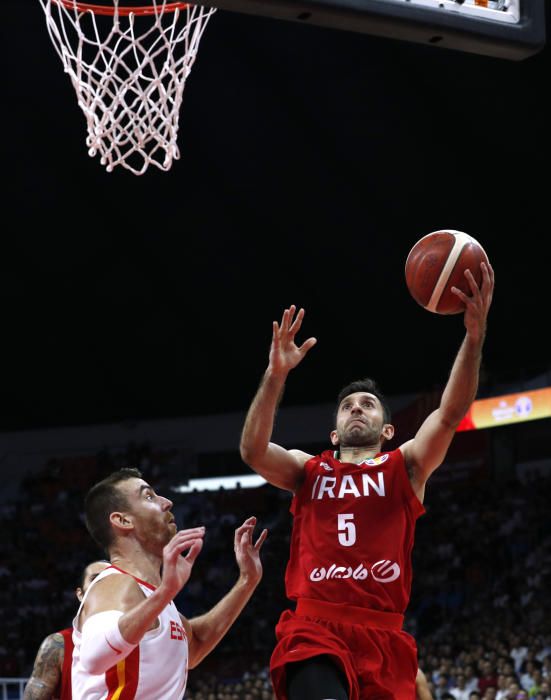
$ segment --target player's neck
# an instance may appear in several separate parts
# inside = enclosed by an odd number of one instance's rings
[[[143,551],[123,552],[113,552],[111,556],[111,564],[141,580],[157,587],[161,581],[161,569],[162,559],[142,550]]]
[[[362,447],[345,447],[335,451],[335,457],[343,462],[359,464],[376,456],[381,450],[381,445],[374,445],[376,446]]]

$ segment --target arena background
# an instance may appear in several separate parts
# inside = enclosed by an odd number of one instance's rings
[[[26,678],[42,636],[70,622],[78,568],[96,553],[81,526],[80,503],[86,484],[114,466],[140,463],[161,489],[184,484],[188,479],[246,473],[236,451],[242,419],[266,364],[272,323],[290,303],[307,309],[302,337],[317,336],[318,344],[289,380],[277,430],[284,444],[314,449],[325,444],[334,399],[341,385],[361,375],[373,375],[391,399],[403,439],[413,430],[442,388],[463,333],[462,318],[432,315],[413,302],[404,283],[404,264],[410,247],[424,234],[443,227],[464,230],[481,240],[495,269],[496,287],[484,354],[480,398],[550,387],[547,176],[549,153],[548,48],[523,61],[514,62],[219,11],[206,31],[184,97],[179,140],[182,156],[169,173],[152,172],[140,179],[126,173],[107,173],[85,153],[83,119],[48,37],[39,2],[24,0],[2,8],[3,107],[2,272],[2,398],[0,418],[0,466],[2,478],[2,597],[1,677]],[[422,661],[438,680],[440,665],[450,658],[455,678],[465,658],[493,660],[514,648],[516,634],[545,657],[548,620],[537,617],[549,602],[549,418],[458,435],[449,459],[427,492],[428,514],[419,524],[415,586],[408,624],[419,640]],[[284,604],[282,580],[289,525],[287,496],[265,487],[177,495],[179,524],[204,520],[211,524],[212,546],[201,558],[195,583],[181,604],[189,614],[205,609],[231,581],[231,563],[220,564],[231,547],[233,521],[255,511],[272,532],[265,548],[266,576],[251,607],[217,651],[190,679],[189,697],[200,698],[200,683],[236,683],[247,672],[263,685],[276,616]]]

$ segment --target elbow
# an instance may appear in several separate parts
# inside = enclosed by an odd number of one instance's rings
[[[248,446],[241,443],[240,446],[240,455],[241,459],[245,464],[250,465],[252,461],[252,457],[253,453]]]
[[[194,632],[194,637],[188,647],[188,669],[192,670],[198,666],[209,653],[209,648],[198,639]]]
[[[446,428],[452,432],[454,432],[469,411],[472,402],[468,402],[461,406],[451,407],[444,411],[441,416],[441,422]]]
[[[201,659],[198,658],[194,656],[195,657],[190,657],[188,660],[188,669],[191,670],[195,669],[199,664],[201,660]]]
[[[110,667],[109,663],[106,663],[106,661],[96,657],[88,657],[83,654],[81,658],[81,665],[83,669],[87,674],[92,675],[101,675],[105,673]]]
[[[252,468],[254,464],[258,463],[262,455],[265,451],[262,452],[250,445],[242,441],[240,444],[240,455],[243,462]]]

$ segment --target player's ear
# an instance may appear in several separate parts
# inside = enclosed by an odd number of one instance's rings
[[[330,434],[330,439],[333,446],[338,446],[339,442],[338,436],[336,430],[332,430]]]
[[[77,587],[75,590],[75,593],[77,598],[79,602],[83,602],[82,601],[84,594],[84,593],[81,587]]]
[[[393,438],[395,433],[395,429],[393,425],[391,424],[384,424],[382,430],[382,435],[387,442]]]
[[[128,513],[122,512],[112,512],[109,517],[110,522],[113,527],[117,530],[129,530],[133,528],[133,522],[131,517]]]

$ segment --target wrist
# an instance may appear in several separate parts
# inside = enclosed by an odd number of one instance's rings
[[[178,591],[172,593],[162,582],[147,599],[155,611],[160,614],[165,607],[172,602]]]
[[[276,396],[278,401],[280,400],[283,394],[286,380],[288,375],[288,371],[276,370],[270,367],[268,367],[265,372],[263,382],[264,391],[269,395]]]
[[[486,328],[481,328],[483,329],[469,330],[467,331],[465,341],[468,347],[472,350],[476,352],[480,352],[484,342]]]
[[[241,572],[236,583],[236,587],[244,588],[248,590],[254,590],[258,585],[262,577],[262,573],[254,573],[256,574],[245,573]]]

